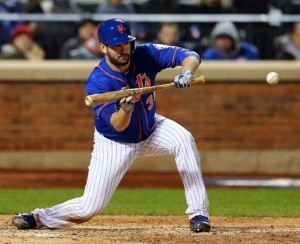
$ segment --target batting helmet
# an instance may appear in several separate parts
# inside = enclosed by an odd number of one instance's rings
[[[105,44],[105,45],[112,46],[124,43],[133,41],[137,38],[131,35],[131,32],[128,24],[124,21],[120,19],[112,18],[114,19],[109,19],[105,21],[99,26],[98,31],[98,36],[99,42],[101,42]]]

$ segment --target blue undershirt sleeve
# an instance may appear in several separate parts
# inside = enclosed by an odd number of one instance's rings
[[[115,103],[109,103],[103,104],[99,106],[97,107],[99,108],[93,108],[96,116],[105,121],[106,124],[114,130],[116,130],[115,129],[111,123],[111,117],[113,113],[117,112],[119,108],[118,107],[117,103],[113,102]]]
[[[113,113],[118,111],[118,106],[116,102],[112,102],[103,104],[99,105],[96,105],[92,107],[95,115],[95,117],[97,117],[104,121],[108,126],[115,130],[115,129],[112,125],[110,120]],[[100,84],[98,84],[92,81],[92,79],[86,82],[85,90],[87,95],[89,95],[103,93],[111,91],[108,87],[104,87]],[[96,77],[92,77],[92,78],[97,80],[101,80],[101,79]]]

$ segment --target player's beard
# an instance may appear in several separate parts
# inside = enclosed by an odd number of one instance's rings
[[[112,64],[119,67],[125,66],[129,63],[130,59],[130,55],[128,54],[123,54],[121,55],[117,58],[112,56],[110,52],[109,51],[108,49],[107,53],[107,57]],[[125,57],[123,58],[122,59],[121,61],[120,58],[122,57]]]

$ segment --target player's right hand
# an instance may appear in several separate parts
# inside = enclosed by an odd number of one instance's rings
[[[119,103],[120,108],[126,113],[130,113],[134,110],[135,104],[134,98],[133,96],[129,96],[129,97],[122,98]]]

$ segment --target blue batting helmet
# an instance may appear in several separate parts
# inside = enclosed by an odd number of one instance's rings
[[[105,44],[105,45],[112,46],[124,43],[133,41],[137,38],[131,35],[131,32],[128,24],[124,21],[120,19],[112,18],[114,19],[109,19],[105,21],[99,26],[98,31],[98,36],[99,42],[101,42]]]

